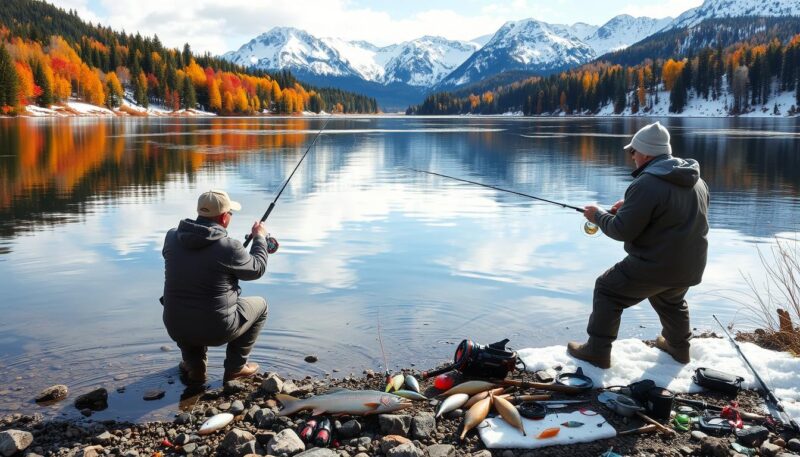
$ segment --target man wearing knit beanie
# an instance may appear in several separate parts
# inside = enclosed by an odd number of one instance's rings
[[[706,265],[709,194],[707,185],[700,177],[700,167],[696,160],[673,157],[668,130],[659,121],[641,128],[624,149],[635,163],[634,179],[626,191],[624,199],[619,201],[607,212],[596,206],[586,206],[584,216],[597,225],[608,237],[623,242],[627,256],[605,272],[597,279],[594,291],[593,310],[587,327],[588,341],[584,344],[569,342],[568,354],[602,368],[610,368],[612,343],[617,337],[623,310],[648,299],[662,322],[662,330],[655,345],[681,363],[688,363],[691,332],[687,302],[684,298],[689,287],[700,283]]]

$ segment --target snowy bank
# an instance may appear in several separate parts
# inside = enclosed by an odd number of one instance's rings
[[[142,107],[124,100],[120,107],[112,109],[96,105],[71,100],[61,105],[52,105],[47,108],[34,105],[27,105],[22,116],[37,117],[103,116],[177,116],[181,117],[186,116],[217,116],[213,113],[194,109],[182,109],[173,111],[161,106],[153,105],[147,108]]]
[[[678,393],[697,392],[703,390],[691,381],[697,367],[707,367],[744,377],[743,388],[754,389],[758,387],[754,377],[734,348],[727,339],[707,338],[692,339],[691,354],[692,361],[686,365],[678,364],[667,354],[636,339],[627,339],[615,341],[612,352],[612,368],[604,370],[569,356],[566,351],[566,346],[521,349],[518,353],[529,371],[546,370],[559,365],[569,372],[581,367],[586,375],[592,378],[596,386],[626,385],[642,379],[652,379],[658,385]],[[787,353],[768,350],[751,343],[739,343],[742,350],[762,378],[783,401],[786,411],[800,421],[800,359]]]

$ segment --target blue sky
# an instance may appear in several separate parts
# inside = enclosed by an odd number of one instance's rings
[[[437,35],[452,39],[467,40],[494,32],[506,21],[533,18],[551,23],[571,24],[577,22],[601,25],[618,14],[657,17],[676,16],[688,9],[700,5],[703,0],[579,0],[513,0],[498,2],[479,0],[448,0],[436,1],[414,0],[296,0],[290,1],[273,0],[49,0],[66,9],[76,9],[83,18],[129,32],[139,32],[146,35],[156,34],[168,46],[179,46],[188,41],[196,51],[208,51],[217,54],[236,49],[250,39],[276,26],[289,26],[303,29],[316,36],[330,36],[353,40],[366,40],[378,45],[392,44],[426,35]]]

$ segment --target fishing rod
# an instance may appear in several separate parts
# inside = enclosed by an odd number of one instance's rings
[[[567,209],[572,209],[583,214],[586,211],[582,208],[564,203],[539,197],[532,195],[516,191],[502,188],[474,181],[464,179],[442,174],[434,172],[412,168],[407,169],[417,172],[450,179],[491,189],[516,195],[555,205]],[[589,221],[584,224],[583,231],[590,236],[597,234],[600,228],[595,224]]]
[[[260,222],[265,222],[274,208],[277,201],[299,167],[322,133],[325,129],[332,116],[332,114],[328,116],[328,117],[322,127],[317,133],[308,147],[286,180],[260,220]],[[247,247],[250,242],[252,237],[250,233],[245,236],[244,248]],[[271,253],[277,252],[277,241],[274,242],[274,249]],[[272,243],[268,243],[268,248],[269,248]],[[268,241],[275,240],[273,239]]]
[[[796,421],[786,412],[780,400],[775,396],[773,392],[766,384],[749,361],[742,351],[740,347],[714,314],[712,316],[722,329],[750,370],[763,391],[770,414],[776,419],[780,421],[783,425],[792,429],[797,433],[800,433],[800,427]]]

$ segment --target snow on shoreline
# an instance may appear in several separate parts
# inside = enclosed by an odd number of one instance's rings
[[[658,386],[665,387],[677,393],[696,392],[703,390],[691,380],[697,367],[711,368],[743,377],[742,388],[755,389],[759,387],[752,373],[727,339],[715,338],[696,338],[691,341],[691,362],[685,366],[677,363],[667,354],[636,339],[627,339],[615,341],[612,352],[612,368],[604,370],[569,356],[566,351],[566,346],[553,346],[518,350],[519,357],[525,362],[528,371],[546,370],[559,365],[563,366],[564,372],[574,372],[578,366],[594,381],[596,387],[628,384],[643,379],[652,379]],[[742,350],[762,378],[783,401],[786,411],[796,419],[800,421],[800,358],[787,353],[768,350],[751,343],[739,343]]]
[[[183,109],[172,111],[157,105],[152,105],[147,108],[142,107],[124,100],[121,106],[113,109],[69,99],[65,104],[52,105],[48,108],[32,105],[25,106],[25,112],[18,117],[83,117],[87,116],[94,117],[153,116],[168,116],[175,117],[198,116],[217,116],[213,113],[194,109]]]

